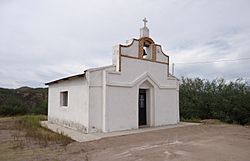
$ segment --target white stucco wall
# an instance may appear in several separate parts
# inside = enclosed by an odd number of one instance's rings
[[[138,127],[137,120],[137,108],[138,104],[137,99],[137,92],[135,88],[131,88],[117,87],[108,86],[107,89],[107,95],[106,100],[107,98],[106,107],[106,113],[107,111],[106,117],[106,121],[107,123],[105,131],[107,132],[123,130],[131,129],[135,129]]]
[[[178,109],[176,106],[177,97],[177,93],[176,89],[157,89],[156,95],[155,114],[155,126],[160,126],[168,124],[177,124],[179,119],[178,113]]]
[[[49,85],[49,89],[48,94],[49,94],[48,105],[48,121],[72,128],[82,132],[87,132],[88,128],[89,120],[88,121],[89,115],[88,116],[89,110],[88,106],[89,102],[89,92],[86,79],[84,78],[76,78],[78,79],[64,81]],[[68,91],[68,106],[66,107],[60,106],[60,92],[62,92],[63,91]]]
[[[139,41],[137,40],[133,40],[133,41],[129,43],[131,44],[125,44],[129,46],[127,47],[121,47],[121,53],[124,55],[135,57],[138,57],[138,52],[137,52],[139,49]]]
[[[92,132],[102,132],[103,130],[103,114],[105,106],[103,105],[106,101],[106,92],[104,91],[106,87],[105,86],[104,82],[106,79],[106,74],[105,76],[106,71],[115,71],[115,66],[109,66],[111,67],[106,67],[102,69],[95,70],[91,70],[87,72],[87,78],[89,81],[89,97],[90,95],[89,104],[89,131]]]
[[[119,71],[119,45],[115,45],[117,46],[113,46],[113,51],[112,64],[116,66],[116,71]]]
[[[106,132],[115,131],[133,129],[138,128],[138,93],[140,88],[147,88],[151,90],[150,101],[146,106],[150,106],[150,110],[146,111],[151,113],[146,115],[152,119],[147,123],[151,126],[158,126],[170,124],[176,124],[179,120],[179,107],[177,103],[179,101],[178,94],[178,80],[168,77],[168,65],[159,63],[152,62],[144,60],[129,58],[125,57],[121,57],[121,72],[108,72],[107,75],[106,110],[107,108],[106,123]]]
[[[168,62],[169,63],[168,57],[162,52],[161,46],[157,45],[156,48],[156,61],[163,62]]]
[[[102,70],[97,71],[89,72],[89,82],[90,80],[89,89],[90,94],[89,111],[90,115],[89,116],[89,122],[90,132],[98,132],[102,131],[102,92]]]
[[[165,64],[157,63],[143,60],[139,59],[133,59],[125,57],[121,57],[121,74],[109,74],[107,79],[108,83],[109,81],[118,82],[122,82],[126,83],[131,82],[135,80],[141,75],[142,75],[146,72],[150,73],[161,85],[172,86],[176,87],[176,80],[172,79],[168,79],[168,75],[167,70],[168,72],[168,66]]]

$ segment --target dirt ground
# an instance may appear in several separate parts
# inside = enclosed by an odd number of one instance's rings
[[[218,124],[214,125],[210,124],[206,124],[175,128],[122,136],[101,139],[101,140],[82,143],[75,142],[71,143],[66,146],[62,146],[57,143],[48,143],[48,145],[42,145],[37,141],[31,138],[24,137],[24,132],[18,132],[15,128],[15,119],[11,118],[0,118],[0,160],[5,161],[10,160],[33,161],[37,160],[42,161],[46,160],[53,161],[61,160],[76,161],[84,160],[89,161],[108,161],[112,160],[127,161],[162,161],[166,160],[175,161],[250,161],[250,127],[245,127],[237,125]]]

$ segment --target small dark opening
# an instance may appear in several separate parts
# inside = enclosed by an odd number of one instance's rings
[[[139,93],[138,106],[138,113],[139,117],[138,115],[139,126],[147,125],[147,118],[146,115],[147,115],[146,111],[147,113],[146,108],[146,90],[144,89],[139,89]]]
[[[68,91],[63,91],[65,92],[60,92],[60,105],[63,106],[68,106]]]

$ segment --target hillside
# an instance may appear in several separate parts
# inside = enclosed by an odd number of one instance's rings
[[[48,92],[47,88],[40,88],[20,87],[22,88],[14,89],[10,89],[0,88],[0,115],[4,116],[8,115],[12,115],[33,114],[47,114],[47,92]]]

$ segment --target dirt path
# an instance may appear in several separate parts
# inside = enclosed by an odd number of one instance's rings
[[[161,130],[130,135],[101,139],[101,140],[84,143],[73,142],[65,147],[55,143],[51,143],[45,147],[41,146],[35,140],[23,138],[23,142],[19,147],[13,139],[13,135],[15,135],[14,123],[13,119],[0,119],[0,137],[1,141],[0,152],[0,160],[62,160],[77,161],[81,160],[96,161],[110,161],[108,160],[130,161],[134,160],[141,161],[164,161],[162,160],[180,161],[250,161],[250,127],[245,127],[234,125],[227,125],[223,124],[217,125],[200,125]]]

